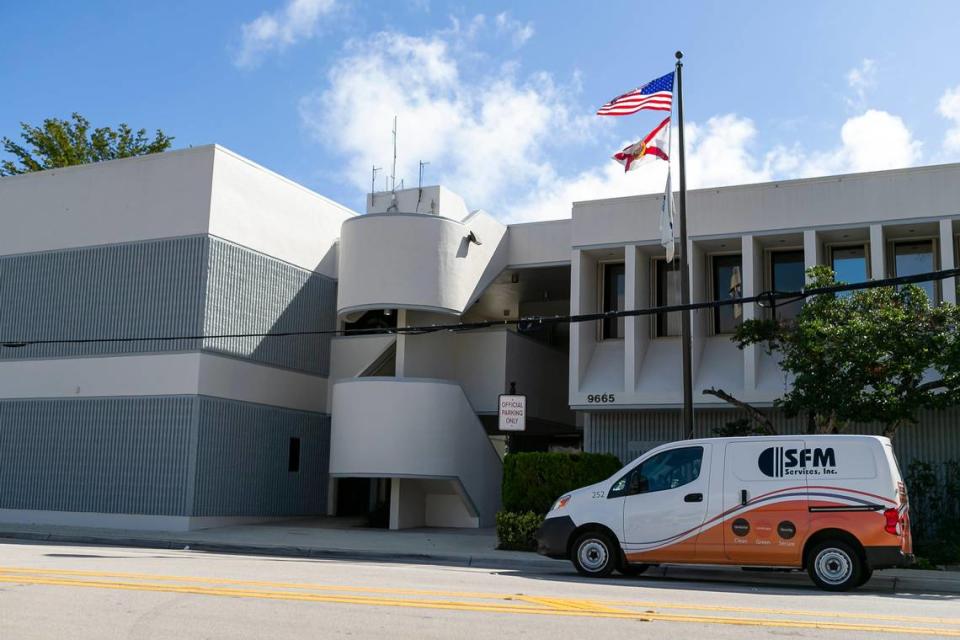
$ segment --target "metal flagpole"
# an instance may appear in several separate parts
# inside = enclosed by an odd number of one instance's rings
[[[690,288],[686,210],[685,154],[683,118],[682,79],[682,51],[676,51],[676,82],[677,90],[676,97],[679,133],[679,216],[681,272],[681,305],[690,304]],[[690,310],[683,310],[681,314],[682,367],[683,381],[683,399],[682,424],[687,438],[692,438],[694,434],[692,391],[691,320]]]

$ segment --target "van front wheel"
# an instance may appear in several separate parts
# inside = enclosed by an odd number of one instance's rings
[[[838,541],[826,541],[817,545],[811,550],[807,559],[807,570],[813,582],[822,589],[830,591],[846,591],[860,586],[864,581],[865,565],[860,555],[848,544]]]
[[[607,535],[601,532],[587,532],[577,539],[572,548],[571,559],[578,573],[590,577],[606,577],[610,575],[616,566],[616,559],[619,549]]]

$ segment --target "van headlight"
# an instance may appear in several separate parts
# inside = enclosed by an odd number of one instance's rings
[[[566,495],[557,499],[549,511],[554,511],[559,509],[565,507],[571,498],[571,495]]]

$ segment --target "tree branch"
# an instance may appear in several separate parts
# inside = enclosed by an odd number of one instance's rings
[[[769,417],[761,411],[729,394],[721,389],[712,387],[703,391],[703,395],[711,395],[747,412],[752,420],[759,424],[763,433],[767,435],[778,435]]]

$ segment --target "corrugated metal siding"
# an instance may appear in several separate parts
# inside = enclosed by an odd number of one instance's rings
[[[336,327],[336,281],[217,238],[198,236],[0,257],[0,337],[5,340],[84,339],[330,330]],[[204,350],[320,375],[329,375],[330,335],[271,338],[153,341],[36,345],[13,349],[0,349],[0,359],[85,356],[103,354]]]
[[[186,515],[188,506],[188,473],[191,423],[195,399],[190,397],[141,397],[108,399],[53,399],[8,401],[0,402],[0,508],[166,515]]]
[[[205,335],[220,334],[334,330],[336,317],[336,282],[322,275],[307,271],[215,238],[211,238],[206,296]],[[325,376],[329,373],[330,335],[271,338],[240,338],[204,340],[204,350],[224,353]]]
[[[222,516],[245,515],[278,516],[319,514],[325,511],[329,460],[330,416],[210,398],[199,398],[199,434],[196,479],[196,489],[193,516]],[[300,437],[300,472],[288,472],[289,441],[290,437]]]
[[[203,292],[202,277],[206,265],[207,239],[201,236],[95,247],[4,257],[0,259],[0,335],[4,340],[131,337],[198,335],[202,328],[201,316]],[[16,349],[0,349],[0,359],[77,356],[110,353],[131,353],[198,349],[199,340],[33,345]]]
[[[626,463],[657,444],[683,439],[685,435],[680,425],[680,411],[651,410],[630,412],[593,412],[589,414],[589,425],[585,428],[584,447],[586,451],[613,453]],[[947,410],[921,412],[919,424],[902,427],[894,439],[894,447],[904,472],[911,461],[918,460],[938,465],[948,460],[960,460],[960,407]],[[722,427],[728,422],[746,415],[739,412],[720,410],[703,410],[696,412],[697,437],[712,437],[714,429]],[[779,410],[772,413],[773,423],[779,432],[785,434],[803,434],[807,428],[802,418],[787,419]],[[858,424],[849,426],[844,433],[881,435],[882,427],[878,424]]]

